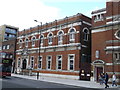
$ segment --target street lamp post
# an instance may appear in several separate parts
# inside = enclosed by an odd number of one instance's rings
[[[40,55],[41,45],[41,35],[42,25],[42,22],[40,22],[36,20],[33,21],[40,23],[40,26],[38,24],[38,31],[40,36],[39,43],[39,58],[37,59],[40,59]],[[39,70],[37,73],[37,79],[39,79]],[[41,27],[40,29],[41,29],[40,31],[39,29],[39,27]],[[37,67],[38,67],[38,66],[37,65]]]

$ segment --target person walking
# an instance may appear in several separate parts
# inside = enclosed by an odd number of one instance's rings
[[[99,80],[101,86],[104,82],[104,73],[100,73],[99,76]]]
[[[112,78],[112,86],[115,86],[113,85],[117,86],[116,81],[116,77],[115,73],[113,73]]]
[[[105,73],[105,88],[109,88],[109,85],[107,84],[109,79],[109,77],[107,73]]]

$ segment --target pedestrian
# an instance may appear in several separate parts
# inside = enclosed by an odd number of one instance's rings
[[[39,72],[37,72],[37,81],[39,78]]]
[[[109,77],[107,73],[105,73],[105,88],[109,88],[109,85],[107,84],[109,79]]]
[[[113,73],[112,78],[112,86],[115,86],[113,85],[117,86],[116,81],[116,77],[115,73]]]
[[[102,73],[99,74],[99,80],[101,86],[104,82],[104,74]]]

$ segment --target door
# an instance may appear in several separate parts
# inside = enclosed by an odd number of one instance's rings
[[[23,64],[22,69],[26,69],[26,65],[27,63],[26,59],[24,59],[22,64],[22,66]]]
[[[99,78],[100,73],[103,73],[103,67],[97,67],[97,72],[96,76],[97,74],[96,78],[97,76],[97,80],[98,82]]]

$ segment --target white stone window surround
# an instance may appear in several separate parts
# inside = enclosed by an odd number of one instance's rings
[[[63,41],[64,31],[63,30],[59,30],[57,34],[58,38],[58,45],[63,43]]]
[[[74,71],[74,67],[75,65],[74,66],[75,62],[74,64],[75,60],[75,54],[68,54],[68,70],[70,71]],[[69,58],[72,56],[74,58]],[[72,67],[73,69],[71,69],[71,65]]]
[[[27,36],[25,39],[25,46],[28,47],[29,38]]]
[[[57,55],[56,58],[56,70],[62,70],[62,59],[62,55]],[[59,64],[61,64],[60,69],[59,68]],[[57,58],[60,57],[61,57],[61,58]],[[59,63],[59,61],[60,61],[60,62]]]
[[[45,34],[42,34],[40,35],[38,40],[40,41],[40,45],[42,46],[45,38],[44,35]]]
[[[6,45],[4,45],[2,46],[3,50],[6,49]]]
[[[46,58],[47,63],[46,64],[46,68],[47,70],[51,70],[52,62],[52,56],[50,55],[49,54]]]
[[[83,27],[83,32],[84,34],[83,39],[84,41],[88,41],[90,32],[89,31],[89,30],[86,26],[84,29]],[[87,31],[88,32],[85,31],[86,29]]]
[[[114,36],[118,39],[120,39],[120,30],[117,30],[114,35],[116,35]]]
[[[42,61],[43,57],[42,56],[38,56],[38,69],[42,69]],[[39,66],[40,63],[40,68]],[[40,57],[40,58],[39,59],[39,57]]]
[[[7,48],[8,49],[10,49],[10,45],[8,43]]]
[[[36,36],[33,36],[31,39],[32,43],[32,47],[34,47],[35,46]]]
[[[116,52],[115,54],[114,52],[114,57],[116,61],[120,60],[120,52]]]
[[[50,34],[49,32],[47,36],[48,40],[48,44],[51,45],[53,42],[53,37],[54,37],[52,32],[50,32]]]
[[[19,41],[19,48],[22,48],[23,44],[22,46],[23,43],[23,40],[21,38]]]
[[[69,36],[69,41],[75,41],[75,37],[76,29],[73,27],[72,27],[68,30]]]
[[[31,56],[30,61],[31,70],[32,69],[34,69],[34,56]]]

